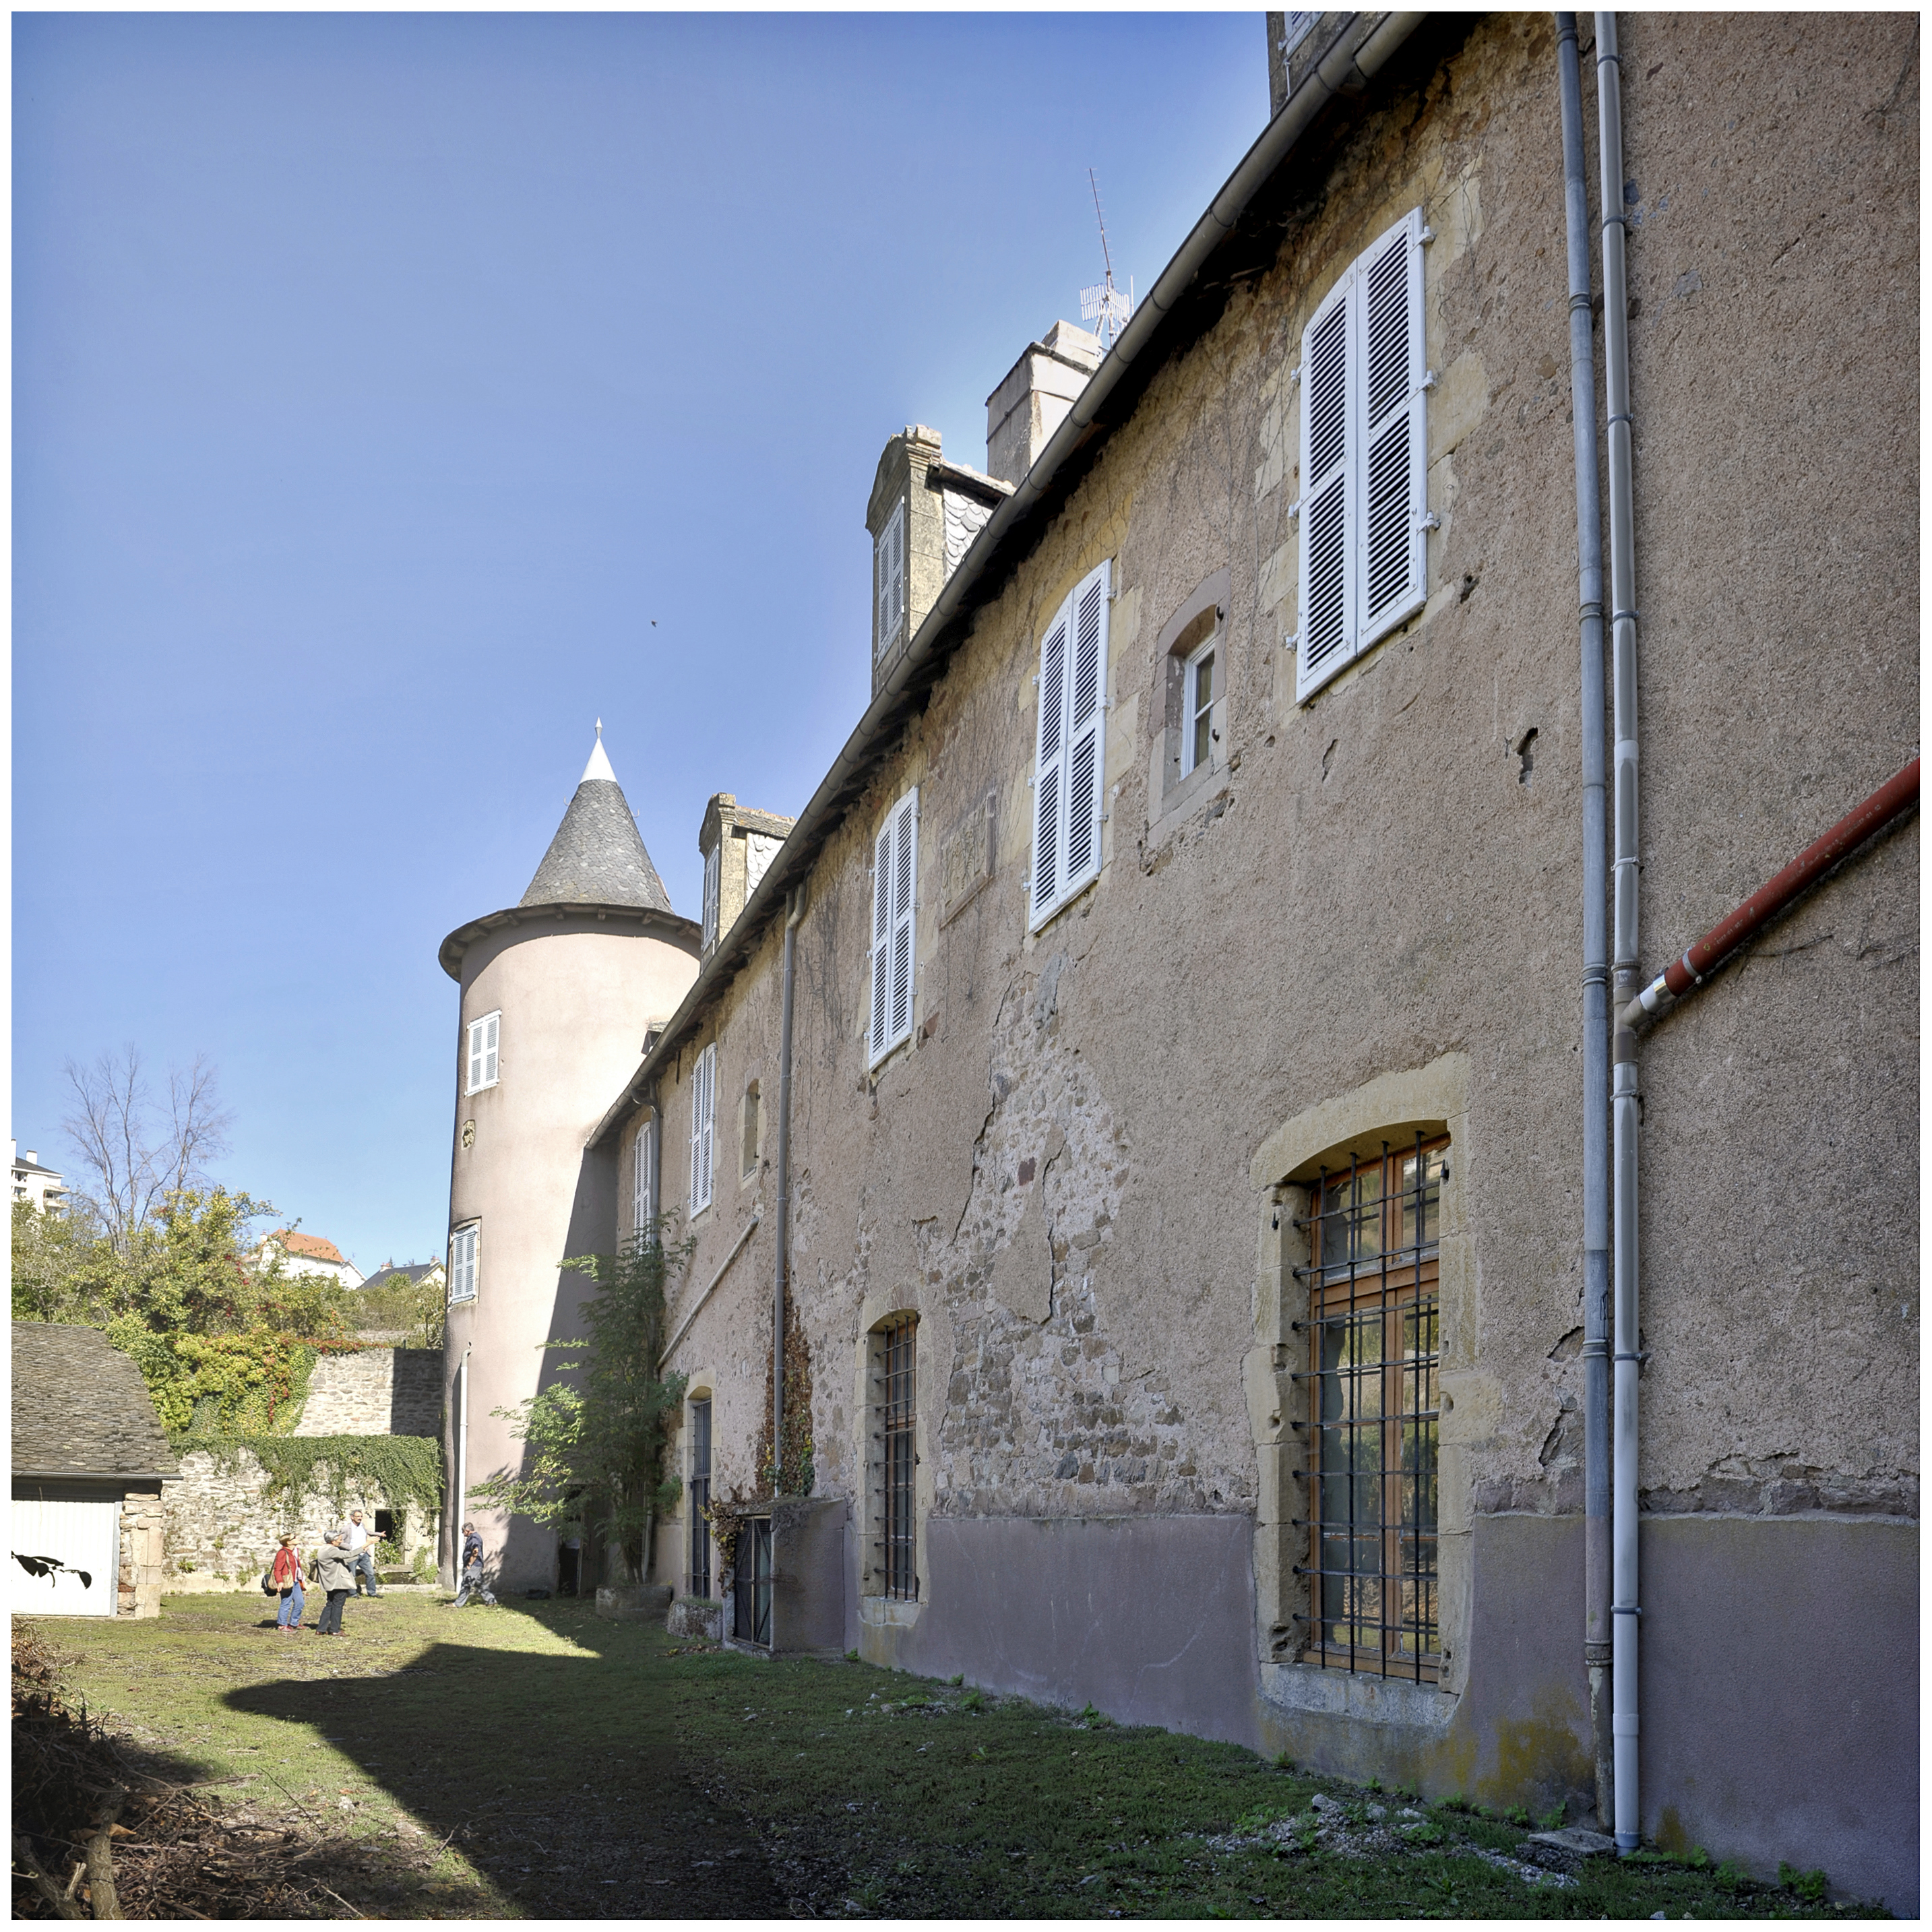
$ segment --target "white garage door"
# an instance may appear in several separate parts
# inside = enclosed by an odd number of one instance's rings
[[[15,1496],[12,1505],[10,1606],[14,1615],[113,1616],[116,1608],[119,1498],[46,1486],[34,1496]],[[67,1568],[50,1579],[32,1577],[13,1557],[15,1554],[55,1558]]]

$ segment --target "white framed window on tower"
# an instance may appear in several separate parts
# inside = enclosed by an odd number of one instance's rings
[[[499,1076],[499,1039],[501,1015],[500,1010],[470,1022],[467,1028],[466,1094],[472,1094],[497,1084]]]
[[[1109,602],[1109,566],[1105,562],[1076,586],[1046,629],[1041,649],[1034,805],[1034,835],[1030,893],[1030,929],[1036,929],[1100,872],[1101,861],[1105,716]]]
[[[712,1190],[716,1043],[714,1040],[698,1054],[693,1070],[691,1120],[689,1212],[694,1216],[711,1205]]]
[[[874,562],[875,596],[875,663],[898,640],[905,616],[905,503],[902,499],[875,538]]]
[[[651,1148],[654,1124],[647,1121],[640,1127],[633,1142],[632,1187],[632,1231],[634,1239],[641,1240],[646,1238],[655,1214],[651,1196]]]
[[[476,1223],[453,1230],[450,1237],[448,1276],[449,1304],[452,1304],[475,1300],[477,1293],[478,1228]]]
[[[1358,258],[1325,298],[1304,332],[1301,345],[1300,562],[1296,697],[1303,701],[1426,602],[1426,531],[1436,525],[1427,509],[1425,397],[1435,378],[1426,366],[1424,248],[1430,236],[1418,208]]]
[[[706,952],[716,944],[718,936],[722,840],[705,855],[704,878],[700,950]]]
[[[1215,672],[1218,634],[1210,634],[1209,639],[1186,660],[1184,674],[1181,768],[1184,776],[1213,762],[1213,706],[1216,694]]]
[[[918,790],[915,786],[894,805],[877,834],[873,878],[874,896],[870,965],[871,979],[868,1065],[875,1066],[897,1046],[910,1038],[913,1027],[917,872],[916,854]]]

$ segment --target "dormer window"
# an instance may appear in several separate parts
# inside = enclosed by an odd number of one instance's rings
[[[721,846],[715,842],[704,855],[704,888],[700,951],[708,952],[716,943],[718,932],[719,897],[721,871]]]
[[[906,601],[905,505],[902,500],[896,504],[874,542],[875,616],[874,655],[875,663],[898,641],[904,622]]]

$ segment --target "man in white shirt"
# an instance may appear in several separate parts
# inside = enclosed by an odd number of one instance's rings
[[[359,1508],[352,1508],[348,1521],[336,1532],[353,1572],[357,1574],[356,1588],[359,1594],[366,1581],[368,1594],[373,1598],[380,1594],[374,1567],[374,1551],[370,1533],[364,1522],[364,1511]]]

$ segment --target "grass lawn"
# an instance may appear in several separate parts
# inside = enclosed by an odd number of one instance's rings
[[[193,1780],[235,1813],[344,1838],[338,1893],[366,1916],[604,1917],[791,1916],[1525,1917],[1845,1916],[1850,1911],[1680,1863],[1589,1861],[1573,1875],[1544,1874],[1522,1860],[1523,1830],[1504,1822],[1294,1774],[1234,1747],[1091,1719],[845,1662],[770,1661],[672,1642],[659,1627],[602,1622],[570,1600],[450,1611],[436,1598],[398,1594],[349,1604],[344,1638],[276,1636],[259,1595],[170,1598],[158,1622],[45,1622],[69,1690],[115,1720],[164,1774]]]

